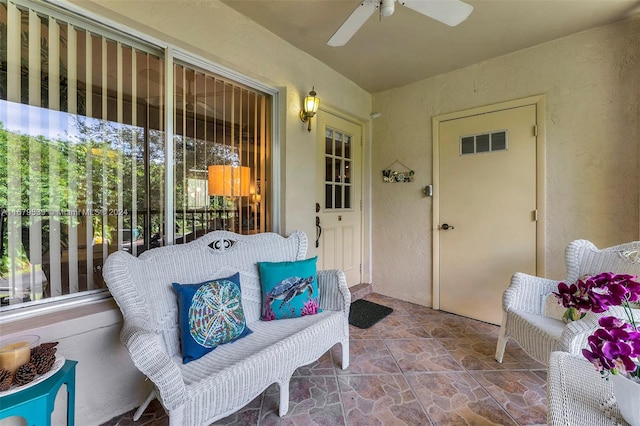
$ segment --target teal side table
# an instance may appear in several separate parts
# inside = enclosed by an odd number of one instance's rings
[[[62,384],[66,384],[68,393],[67,398],[67,426],[73,426],[75,422],[75,372],[77,361],[66,360],[62,368],[53,375],[45,380],[24,390],[0,398],[0,419],[13,416],[20,416],[27,420],[27,426],[51,426],[51,417],[54,407],[56,396]]]

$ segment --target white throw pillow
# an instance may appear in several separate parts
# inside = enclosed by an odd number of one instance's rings
[[[543,315],[546,317],[555,319],[563,321],[563,316],[566,310],[558,301],[558,300],[553,293],[543,296]]]

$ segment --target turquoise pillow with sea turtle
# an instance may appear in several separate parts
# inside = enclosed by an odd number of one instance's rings
[[[273,262],[258,262],[262,291],[262,307],[261,320],[266,321],[277,319],[295,318],[307,315],[313,315],[321,312],[319,305],[319,295],[316,271],[317,257],[299,261]]]
[[[172,284],[178,299],[178,308],[181,351],[184,364],[200,358],[220,345],[234,341],[251,333],[250,329],[246,325],[246,320],[241,301],[239,272],[230,277],[212,280],[197,284]]]

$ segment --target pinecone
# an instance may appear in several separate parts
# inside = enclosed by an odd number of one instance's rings
[[[57,342],[51,342],[47,343],[44,343],[38,346],[31,349],[31,351],[30,356],[33,357],[37,354],[43,352],[51,352],[54,354],[56,353],[57,349],[55,346],[59,343]]]
[[[58,344],[58,342],[45,342],[47,343],[43,343],[39,346],[43,349],[48,349],[56,347]]]
[[[24,385],[34,380],[37,374],[36,366],[31,363],[26,363],[18,368],[15,373],[13,381],[14,385],[20,386]]]
[[[13,376],[13,374],[9,371],[5,369],[0,369],[0,391],[5,391],[9,389],[12,384]]]
[[[36,355],[42,355],[53,356],[55,359],[55,355],[57,351],[57,348],[45,348],[47,349],[42,349],[37,352],[37,353],[32,355],[31,357],[35,356]]]
[[[49,371],[52,367],[55,361],[55,353],[51,353],[50,351],[40,351],[31,357],[30,361],[36,368],[37,374],[44,374]]]

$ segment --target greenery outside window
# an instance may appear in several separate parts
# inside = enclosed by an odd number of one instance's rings
[[[135,255],[168,242],[183,243],[213,229],[226,229],[242,233],[265,232],[270,226],[268,211],[269,96],[231,81],[227,81],[188,64],[174,64],[174,90],[172,150],[165,147],[165,65],[162,50],[53,9],[23,1],[0,1],[0,312],[105,291],[101,268],[109,253],[123,249]],[[209,168],[216,164],[249,171],[240,175],[238,185],[247,190],[219,194],[212,192]],[[173,192],[165,194],[166,152],[173,152]],[[175,227],[173,238],[166,238],[165,215],[173,215]],[[174,205],[173,211],[166,211],[166,205]]]

